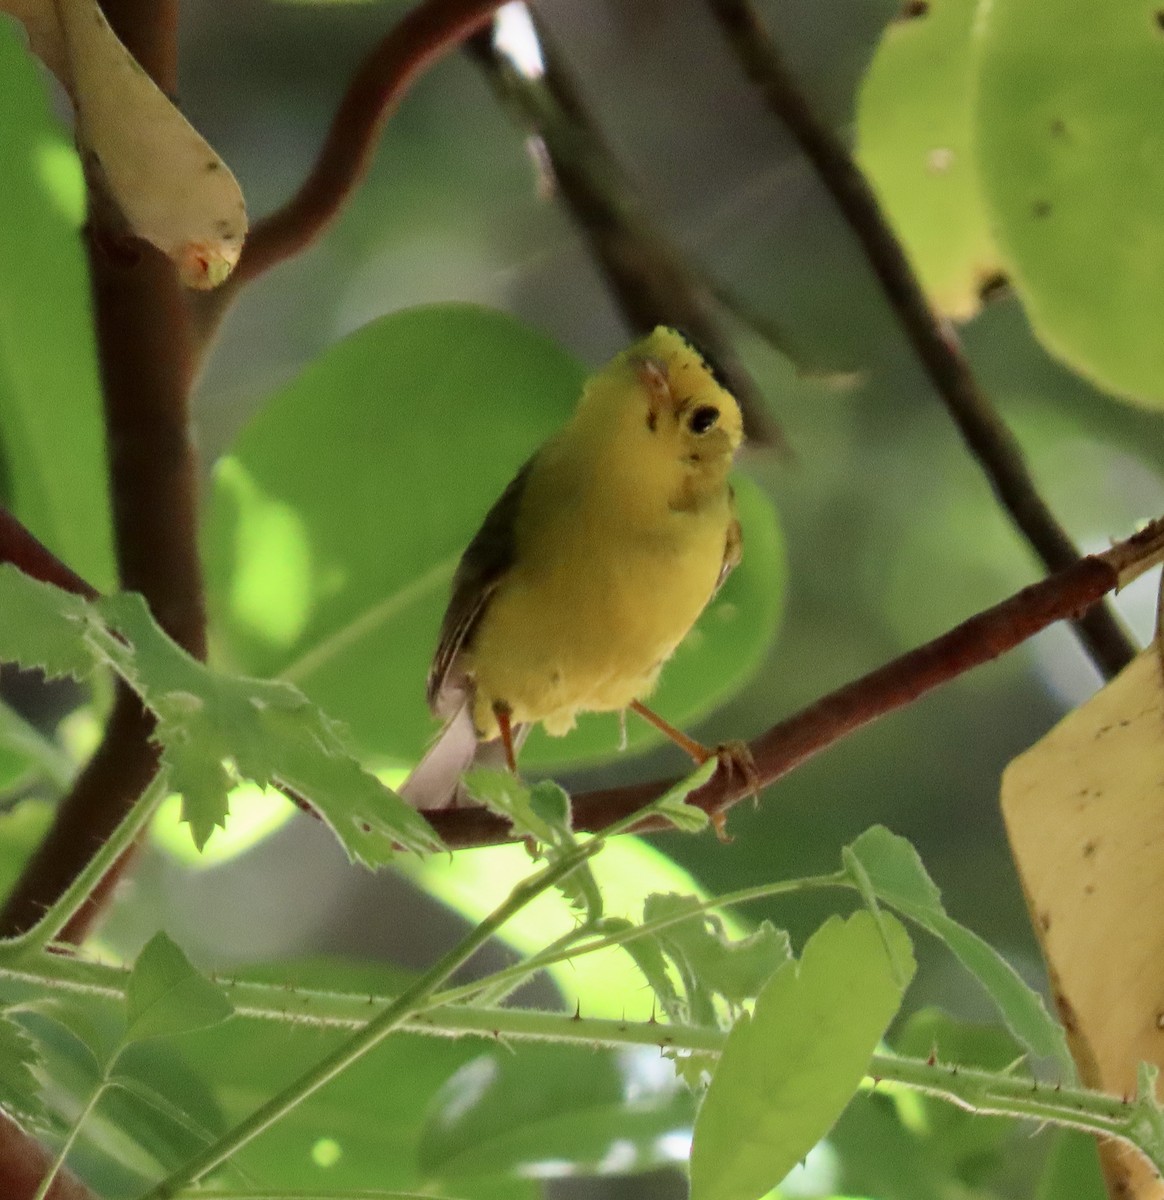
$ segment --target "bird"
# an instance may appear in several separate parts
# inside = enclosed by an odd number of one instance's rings
[[[580,713],[634,710],[701,763],[726,749],[709,750],[645,706],[662,668],[742,557],[742,536],[729,475],[744,434],[741,410],[712,361],[679,330],[662,324],[624,350],[586,381],[572,419],[533,454],[494,504],[458,562],[426,686],[429,709],[446,724],[398,793],[420,810],[467,802],[459,777],[471,765],[505,766],[516,774],[518,752],[531,726],[539,721],[550,735],[566,735]],[[741,743],[731,743],[733,757],[749,773]]]

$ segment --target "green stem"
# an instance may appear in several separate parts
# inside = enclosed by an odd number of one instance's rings
[[[0,743],[28,758],[53,785],[64,790],[70,785],[77,772],[76,766],[66,753],[9,705],[0,700]]]
[[[935,1097],[979,1115],[996,1115],[1072,1128],[1100,1137],[1115,1138],[1130,1144],[1150,1159],[1157,1171],[1164,1171],[1164,1139],[1161,1135],[1161,1111],[1150,1093],[1130,1100],[1087,1089],[1050,1085],[1010,1074],[877,1053],[870,1063],[871,1086],[890,1081]]]
[[[31,928],[13,938],[0,940],[0,960],[26,956],[31,952],[42,950],[51,943],[80,909],[105,875],[132,846],[167,794],[167,771],[157,772],[149,785],[110,836],[99,848],[83,869],[76,875],[68,887]]]
[[[401,1026],[410,1015],[425,1007],[431,994],[494,935],[499,928],[535,898],[558,883],[604,847],[607,837],[597,836],[516,886],[510,896],[466,937],[360,1031],[206,1149],[145,1194],[142,1200],[167,1200],[221,1164],[324,1085],[343,1072]],[[632,814],[610,830],[614,834],[635,821],[639,814]]]
[[[31,1200],[44,1200],[53,1184],[82,1126],[91,1114],[107,1087],[107,1082],[102,1080],[93,1093],[75,1121],[51,1165],[41,1181]]]

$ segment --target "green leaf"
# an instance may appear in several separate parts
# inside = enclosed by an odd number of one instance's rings
[[[971,30],[979,7],[977,0],[940,0],[914,19],[899,19],[888,26],[861,88],[858,111],[858,156],[928,295],[940,312],[965,320],[978,311],[980,286],[999,266],[981,195],[972,146],[975,65]]]
[[[845,921],[833,916],[810,938],[799,961],[791,960],[778,970],[758,997],[753,1015],[742,1014],[731,1032],[697,1118],[691,1158],[691,1200],[757,1200],[776,1185],[831,1128],[858,1087],[880,1038],[900,1006],[903,991],[898,978],[912,978],[914,964],[909,938],[898,922],[886,916],[892,944],[888,955],[878,926],[869,913],[860,911]]]
[[[664,817],[682,832],[697,833],[706,828],[710,819],[705,811],[687,802],[689,795],[708,782],[717,769],[718,762],[712,757],[648,805],[646,811]]]
[[[446,1040],[398,1034],[305,1101],[245,1148],[232,1160],[245,1178],[272,1189],[319,1191],[389,1190],[428,1191],[429,1183],[417,1166],[417,1145],[430,1099],[458,1067],[481,1053],[481,1043],[473,1039]],[[239,1018],[183,1037],[181,1044],[186,1060],[217,1098],[227,1124],[232,1126],[350,1037],[350,1031]],[[408,981],[399,971],[372,964],[294,960],[240,973],[307,989],[336,990],[379,996],[395,996]],[[515,1185],[514,1198],[536,1200],[522,1185]],[[459,1189],[454,1194],[465,1198],[468,1189]]]
[[[222,763],[229,758],[237,775],[263,785],[286,785],[307,799],[332,829],[352,859],[375,867],[391,859],[395,843],[415,851],[427,851],[440,845],[426,821],[350,757],[336,724],[287,683],[225,676],[212,671],[188,655],[159,629],[139,595],[125,593],[99,601],[99,611],[132,648],[109,642],[105,648],[115,666],[158,717],[157,733],[173,787],[184,794],[184,814],[199,845],[225,818],[227,795],[235,780]]]
[[[1158,217],[1164,205],[1164,91],[1160,87],[1161,32],[1154,5],[1141,3],[1063,5],[1059,0],[997,0],[980,8],[975,130],[983,193],[1006,269],[1041,342],[1075,369],[1108,390],[1158,406],[1164,404],[1164,342],[1158,332],[1159,281],[1164,271],[1164,229]]]
[[[1053,1058],[1065,1082],[1076,1080],[1076,1072],[1062,1027],[1050,1016],[1040,996],[1029,987],[1006,960],[984,940],[949,917],[941,904],[941,895],[910,842],[877,825],[861,835],[849,848],[864,868],[880,899],[940,939],[987,990],[1013,1035],[1036,1056]]]
[[[530,454],[571,416],[586,374],[581,364],[547,339],[501,314],[466,305],[438,305],[396,313],[377,320],[333,347],[267,403],[216,468],[204,527],[209,601],[222,653],[237,668],[262,677],[281,675],[346,724],[361,750],[397,762],[416,761],[435,728],[424,701],[424,684],[455,565],[489,508]],[[731,694],[758,664],[779,617],[784,569],[782,545],[770,502],[742,477],[736,485],[745,542],[744,561],[665,669],[655,702],[671,721],[686,723]],[[546,739],[535,729],[522,758],[528,767],[607,758],[619,743],[616,716],[587,718],[567,739]],[[660,740],[645,722],[633,721],[628,732],[633,747]]]
[[[46,1114],[44,1104],[40,1094],[40,1087],[33,1070],[41,1061],[35,1042],[23,1028],[0,1013],[0,1107],[19,1120],[39,1124],[44,1121]]]
[[[765,921],[748,936],[732,940],[718,915],[705,912],[692,912],[700,903],[698,897],[672,894],[655,894],[646,899],[643,916],[644,923],[670,919],[687,912],[692,914],[653,934],[651,938],[676,965],[686,993],[685,1014],[667,1012],[675,1019],[687,1019],[701,1025],[718,1024],[712,997],[721,995],[733,1009],[757,995],[765,983],[791,956],[788,934]],[[666,1009],[666,997],[659,995]]]
[[[88,276],[78,233],[85,205],[81,167],[69,136],[51,115],[43,76],[13,22],[0,19],[0,163],[5,164],[3,209],[0,213],[0,475],[6,483],[8,508],[56,554],[99,589],[111,587],[114,577],[102,413],[90,308]]]
[[[1097,1144],[1095,1138],[1073,1130],[1056,1131],[1054,1143],[1048,1157],[1035,1200],[1108,1200],[1109,1194],[1099,1162]]]
[[[82,635],[90,619],[90,609],[82,598],[31,578],[9,563],[0,563],[0,611],[5,615],[0,624],[0,662],[11,662],[27,668],[38,668],[50,677],[70,676],[79,679],[87,677],[94,667],[94,653],[84,643]]]
[[[20,802],[10,809],[0,813],[0,895],[8,895],[31,855],[40,843],[52,820],[56,807],[47,801],[30,798]]]
[[[472,1060],[451,1077],[432,1102],[419,1149],[420,1167],[437,1179],[458,1181],[477,1176],[548,1178],[559,1176],[567,1163],[571,1174],[625,1174],[682,1161],[694,1112],[694,1099],[655,1050],[636,1047],[606,1053],[575,1047],[527,1045],[515,1051],[495,1051]]]
[[[477,769],[466,774],[464,782],[473,797],[510,820],[515,836],[532,840],[538,844],[550,864],[577,850],[577,842],[570,827],[572,814],[569,797],[561,787],[552,781],[543,781],[531,787],[508,771]],[[574,910],[585,915],[587,921],[597,920],[602,914],[603,901],[588,861],[583,861],[555,885]]]
[[[981,1184],[988,1172],[1003,1171],[1014,1139],[1019,1132],[1014,1120],[967,1112],[945,1101],[915,1093],[901,1099],[910,1109],[912,1130],[925,1138],[927,1156],[941,1167],[943,1174],[957,1176],[969,1185]],[[1003,1072],[1021,1057],[1021,1049],[1011,1034],[1001,1026],[964,1023],[937,1008],[926,1008],[914,1013],[891,1041],[898,1054],[924,1059],[933,1054],[939,1062]]]
[[[128,1043],[148,1038],[188,1032],[225,1021],[233,1012],[233,1007],[221,989],[194,969],[181,949],[163,932],[159,931],[141,951],[134,965],[127,987],[127,1028],[124,1039]]]

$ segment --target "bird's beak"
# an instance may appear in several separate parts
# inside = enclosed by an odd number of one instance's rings
[[[634,367],[640,383],[646,392],[648,407],[648,416],[650,428],[654,429],[660,414],[667,405],[674,405],[665,364],[654,358],[644,357],[635,360]]]

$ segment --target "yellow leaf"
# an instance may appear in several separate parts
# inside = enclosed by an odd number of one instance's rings
[[[0,0],[0,10],[12,13],[27,27],[31,48],[59,78],[71,95],[77,116],[78,140],[88,176],[100,178],[134,235],[151,242],[175,262],[185,286],[207,289],[219,285],[231,272],[241,251],[248,223],[242,193],[231,171],[132,57],[111,29],[95,0]]]
[[[1002,781],[1002,807],[1011,846],[1052,981],[1055,999],[1084,1082],[1116,1095],[1133,1095],[1140,1061],[1164,1065],[1164,682],[1158,650],[1153,646],[1141,654],[1120,676],[1059,723],[1044,739],[1009,765]],[[1147,1163],[1125,1147],[1110,1144],[1101,1150],[1112,1193],[1138,1200],[1164,1199],[1164,1186]]]

